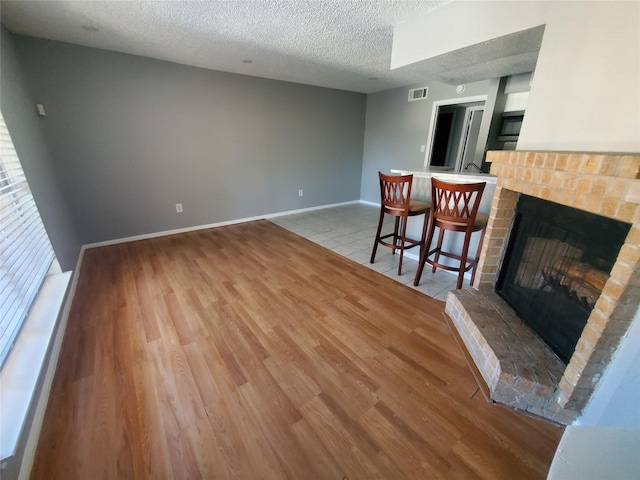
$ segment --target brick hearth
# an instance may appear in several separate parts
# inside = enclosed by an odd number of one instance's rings
[[[640,169],[640,155],[613,155],[546,152],[490,151],[487,160],[492,163],[491,173],[497,176],[497,185],[473,291],[452,291],[447,300],[447,313],[452,319],[489,388],[492,399],[565,424],[571,423],[584,408],[638,309],[640,294]],[[631,228],[600,297],[597,301],[572,357],[566,366],[526,327],[494,292],[494,288],[515,213],[516,204],[521,193],[631,224]]]

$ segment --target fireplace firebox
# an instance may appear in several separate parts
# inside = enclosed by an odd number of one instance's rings
[[[603,289],[630,228],[629,224],[522,194],[517,205],[513,228],[496,285],[496,291],[514,310],[521,319],[550,346],[563,362],[568,363],[597,300]]]

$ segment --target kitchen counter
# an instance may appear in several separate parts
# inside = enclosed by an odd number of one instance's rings
[[[496,186],[497,176],[489,174],[470,172],[456,172],[445,170],[441,167],[427,167],[423,169],[414,171],[398,169],[390,169],[391,173],[406,175],[413,174],[411,198],[431,202],[431,178],[435,177],[451,183],[464,183],[487,182],[485,187],[478,211],[486,214],[490,213]],[[443,250],[460,254],[462,250],[464,235],[454,235],[450,232],[445,232]],[[420,238],[421,228],[420,219],[410,218],[407,225],[407,235],[412,238]],[[470,245],[469,258],[475,256],[480,237],[480,232],[473,232]],[[417,260],[417,255],[411,251],[404,254]],[[443,259],[444,263],[450,263],[448,259]],[[469,277],[470,273],[466,273],[465,278]]]
[[[485,181],[488,183],[496,183],[497,177],[494,175],[487,173],[473,172],[469,171],[459,172],[454,172],[446,167],[424,167],[423,169],[417,170],[391,169],[391,173],[406,174],[412,174],[416,177],[426,177],[431,178],[432,176],[439,177],[443,179],[449,178],[456,181],[464,181],[468,182]]]
[[[497,177],[491,174],[472,172],[456,172],[444,170],[438,167],[426,167],[421,170],[413,170],[391,169],[391,173],[402,174],[400,175],[413,174],[414,178],[412,186],[412,198],[431,202],[431,185],[430,178],[435,177],[447,182],[456,183],[465,183],[486,182],[486,186],[481,201],[479,208],[479,212],[487,214],[490,212],[496,185]]]

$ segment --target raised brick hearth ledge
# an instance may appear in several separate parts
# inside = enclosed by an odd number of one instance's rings
[[[491,289],[464,289],[449,292],[445,311],[449,315],[489,389],[491,398],[496,401],[564,424],[573,420],[573,415],[563,410],[553,399],[566,367],[543,341],[517,317],[511,308]]]
[[[497,176],[496,188],[474,284],[474,289],[454,292],[448,296],[446,308],[490,390],[493,399],[567,425],[579,416],[594,392],[638,310],[640,301],[640,154],[501,151],[488,153],[487,161],[492,163],[491,173]],[[514,217],[517,203],[521,193],[630,224],[630,230],[600,296],[597,300],[568,365],[564,366],[548,351],[539,346],[524,329],[528,329],[493,292]]]

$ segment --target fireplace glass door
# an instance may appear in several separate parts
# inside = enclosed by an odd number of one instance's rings
[[[630,227],[628,224],[521,194],[516,210],[514,225],[496,287],[497,292],[514,310],[552,349],[563,361],[568,363],[590,314],[607,280]]]

